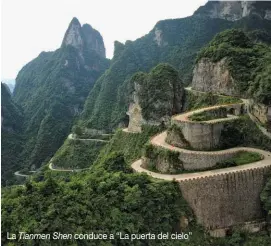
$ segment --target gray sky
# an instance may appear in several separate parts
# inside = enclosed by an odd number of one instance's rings
[[[20,69],[27,63],[36,57],[43,51],[51,51],[59,48],[65,32],[72,18],[77,17],[81,24],[87,23],[100,32],[104,39],[106,50],[106,56],[112,59],[113,51],[113,44],[115,40],[122,42],[129,40],[134,40],[148,33],[159,20],[175,18],[179,18],[191,15],[198,7],[204,4],[208,0],[188,0],[184,1],[178,0],[118,0],[2,0],[1,31],[2,50],[1,61],[1,79],[15,78]]]

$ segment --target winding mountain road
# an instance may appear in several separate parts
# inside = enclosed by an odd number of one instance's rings
[[[86,141],[101,142],[106,142],[106,143],[110,141],[106,140],[98,139],[83,139],[77,138],[73,135],[75,134],[73,134],[72,133],[68,135],[68,139],[73,140]]]
[[[14,174],[15,176],[24,177],[28,177],[31,175],[21,174],[20,171],[16,171]],[[28,171],[34,173],[37,171]]]
[[[239,166],[220,169],[218,169],[207,171],[190,173],[178,174],[165,174],[153,172],[146,169],[142,167],[143,163],[143,159],[140,159],[134,162],[131,167],[132,167],[134,171],[141,173],[146,173],[154,178],[170,181],[176,180],[177,181],[184,181],[193,179],[210,177],[218,175],[225,174],[234,173],[248,170],[260,168],[269,167],[271,166],[271,155],[270,153],[265,151],[257,150],[257,152],[262,154],[264,157],[264,159],[260,161],[249,164],[241,165]]]
[[[247,99],[241,98],[241,99],[246,106],[247,112],[247,113],[252,121],[253,121],[261,132],[270,139],[271,139],[271,133],[267,131],[267,129],[261,126],[261,125],[259,121],[249,110],[249,100]],[[207,92],[198,91],[193,89],[191,88],[193,87],[185,87],[185,90],[189,91],[196,94],[206,94]],[[212,94],[214,95],[222,97],[229,97],[231,96],[227,96],[218,94]]]
[[[50,162],[49,165],[49,169],[53,171],[68,172],[78,172],[86,170],[90,170],[92,168],[77,169],[71,169],[59,168],[55,168],[52,162]]]
[[[16,171],[14,174],[15,176],[24,177],[28,177],[30,175],[21,174],[20,171]]]
[[[242,147],[238,147],[225,150],[213,151],[194,151],[180,148],[172,146],[165,142],[166,135],[166,131],[154,136],[151,140],[151,144],[173,151],[177,151],[181,153],[189,153],[192,155],[209,155],[220,154],[222,155],[226,153],[244,151],[256,152],[263,156],[262,160],[252,163],[233,167],[218,169],[207,171],[179,174],[173,175],[175,174],[165,174],[153,172],[146,169],[142,166],[144,162],[142,158],[134,162],[131,167],[137,172],[142,172],[146,173],[154,178],[166,180],[170,180],[183,181],[198,178],[202,178],[209,177],[217,175],[231,173],[253,169],[262,168],[271,166],[271,154],[270,152],[254,148]]]
[[[223,107],[228,107],[231,105],[236,105],[236,103],[234,104],[226,104],[211,106],[202,108],[184,113],[173,116],[171,117],[174,119],[178,121],[194,123],[199,123],[196,121],[194,121],[189,118],[195,114],[198,114],[209,110],[222,108]],[[239,117],[240,116],[231,115],[227,115],[227,117],[221,119],[221,118],[205,121],[201,121],[199,122],[203,122],[214,123],[224,121],[230,121],[234,119],[238,119]],[[242,104],[244,103],[239,103]]]
[[[246,171],[254,169],[266,168],[270,168],[271,164],[271,152],[265,151],[260,149],[244,147],[237,147],[224,150],[212,151],[198,151],[185,149],[176,147],[169,144],[165,141],[167,136],[167,130],[151,138],[150,143],[155,146],[156,146],[172,151],[174,151],[185,154],[190,154],[195,157],[196,156],[201,157],[205,155],[207,156],[218,155],[224,155],[230,153],[234,153],[242,151],[259,153],[263,158],[262,160],[256,162],[238,166],[218,169],[206,171],[189,173],[177,174],[165,174],[153,172],[148,170],[143,167],[144,163],[144,157],[132,163],[132,167],[134,171],[138,172],[142,172],[146,173],[154,178],[166,180],[171,181],[169,180],[184,181],[194,179],[210,177],[218,175],[227,174],[238,172]],[[174,120],[192,122],[189,118],[192,114],[202,112],[209,109],[213,109],[230,105],[220,105],[216,106],[211,106],[177,115],[173,116]],[[241,99],[248,109],[248,99]],[[254,122],[258,125],[252,115],[248,112],[249,115]],[[232,120],[236,117],[232,116],[224,120]],[[223,119],[215,119],[210,122],[216,121],[220,121]]]

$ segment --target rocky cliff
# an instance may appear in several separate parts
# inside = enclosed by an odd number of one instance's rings
[[[271,20],[271,3],[266,2],[246,1],[209,1],[207,4],[199,8],[195,13],[195,15],[207,16],[211,18],[218,18],[233,21],[235,21],[247,16],[252,15],[256,15],[262,18],[262,19]]]
[[[193,75],[192,86],[195,90],[227,95],[238,95],[238,91],[236,91],[233,77],[232,76],[227,65],[227,58],[224,58],[217,62],[213,62],[207,58],[201,58],[195,66],[193,71]]]

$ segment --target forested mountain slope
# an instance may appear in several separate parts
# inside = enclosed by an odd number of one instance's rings
[[[43,52],[36,58],[22,68],[16,79],[16,86],[14,92],[14,100],[23,108],[25,115],[25,134],[27,139],[24,150],[23,157],[26,165],[35,169],[51,156],[60,146],[68,135],[74,119],[81,111],[85,99],[97,78],[103,73],[110,63],[105,57],[105,50],[102,37],[98,32],[90,26],[86,24],[82,26],[75,17],[71,22],[62,43],[61,48],[53,52]]]
[[[2,113],[1,118],[2,122],[1,129],[1,184],[4,185],[9,184],[14,172],[20,168],[19,155],[22,150],[22,132],[23,120],[22,109],[18,107],[14,101],[12,100],[10,92],[8,86],[2,83],[1,84],[1,111]]]
[[[214,35],[226,29],[233,28],[241,28],[247,31],[258,29],[264,30],[264,31],[271,34],[271,21],[258,15],[250,14],[235,21],[225,19],[218,17],[215,19],[206,14],[197,14],[192,16],[180,19],[165,20],[158,22],[150,33],[134,41],[127,41],[125,44],[115,43],[115,53],[110,68],[100,77],[87,99],[81,119],[81,125],[88,128],[102,129],[109,131],[119,125],[127,121],[127,117],[125,113],[128,108],[126,82],[132,74],[138,71],[148,71],[154,66],[161,62],[165,62],[169,63],[179,70],[180,75],[185,84],[191,83],[192,79],[192,67],[198,51],[212,39]]]

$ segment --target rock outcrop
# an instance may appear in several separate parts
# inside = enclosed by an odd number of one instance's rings
[[[201,58],[194,68],[193,72],[192,89],[205,92],[212,92],[217,94],[221,94],[234,96],[238,95],[238,91],[234,88],[234,80],[229,71],[227,64],[227,58],[223,58],[223,59],[217,62],[213,62],[207,58]]]
[[[62,42],[62,47],[69,45],[70,45],[76,48],[81,51],[85,50],[84,49],[88,50],[92,50],[96,51],[96,53],[105,58],[105,49],[103,39],[100,33],[96,30],[92,28],[89,24],[85,24],[82,26],[77,18],[73,18],[65,34],[64,38]]]
[[[235,21],[247,16],[255,14],[263,19],[271,20],[271,3],[266,2],[246,1],[209,1],[207,4],[199,8],[194,14],[196,15],[207,16],[211,18],[217,18],[224,19],[232,21]]]
[[[140,132],[142,124],[156,125],[169,123],[171,116],[181,111],[182,107],[182,103],[183,87],[178,75],[178,73],[172,66],[165,64],[160,64],[153,69],[149,74],[142,73],[138,73],[133,76],[130,82],[132,89],[132,96],[130,102],[129,109],[127,113],[129,116],[129,123],[128,130],[132,132]]]

